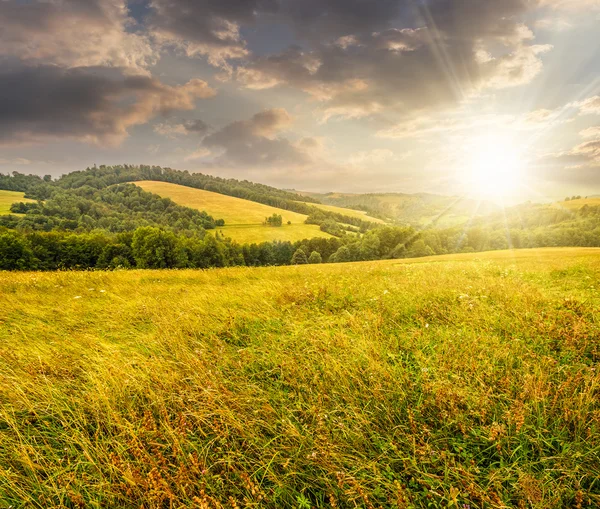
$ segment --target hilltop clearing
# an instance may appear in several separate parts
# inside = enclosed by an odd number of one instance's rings
[[[158,181],[137,181],[136,184],[146,191],[171,199],[177,204],[199,210],[206,211],[209,215],[225,220],[225,227],[218,227],[218,232],[241,243],[257,243],[276,240],[293,242],[309,238],[328,238],[332,236],[321,231],[317,225],[308,225],[304,223],[308,216],[295,212],[278,208],[247,200],[204,190]],[[263,224],[266,218],[275,214],[282,215],[282,227],[270,227]]]

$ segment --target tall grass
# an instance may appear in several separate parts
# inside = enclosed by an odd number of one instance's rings
[[[140,271],[73,273],[0,273],[0,507],[147,508],[335,507],[339,508],[486,507],[598,507],[600,503],[600,249],[557,249],[432,258],[415,263],[398,261],[317,266],[201,271]]]

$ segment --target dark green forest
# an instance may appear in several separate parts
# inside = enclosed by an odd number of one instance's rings
[[[516,248],[575,246],[600,247],[600,207],[585,206],[578,210],[568,210],[553,206],[527,203],[498,212],[471,219],[467,224],[450,228],[417,228],[404,224],[383,226],[321,210],[297,201],[305,198],[293,193],[254,183],[147,166],[101,167],[69,174],[57,179],[20,174],[0,175],[0,189],[20,191],[37,202],[13,204],[11,215],[0,216],[0,270],[114,269],[119,268],[202,268],[236,266],[261,266],[312,263],[361,261]],[[258,245],[240,245],[211,230],[224,225],[223,221],[143,190],[130,183],[139,180],[160,180],[234,196],[310,215],[306,222],[321,225],[321,229],[336,236],[329,239],[310,239],[300,242],[268,242]]]

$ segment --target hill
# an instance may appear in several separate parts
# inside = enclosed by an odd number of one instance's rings
[[[584,198],[565,201],[558,202],[554,204],[555,206],[571,210],[575,210],[580,209],[587,205],[589,207],[600,207],[600,197],[590,197],[588,198]]]
[[[304,203],[325,211],[356,218],[366,221],[372,222],[378,224],[387,224],[384,220],[375,217],[369,216],[367,212],[363,211],[329,205],[322,204],[318,203],[312,203],[302,202]]]
[[[166,182],[152,181],[139,181],[134,183],[144,190],[173,200],[177,204],[206,212],[212,216],[225,220],[225,227],[219,227],[218,231],[240,243],[257,243],[275,240],[289,241],[293,242],[309,238],[328,238],[332,236],[321,231],[317,225],[308,225],[304,223],[308,216],[291,211],[285,210],[255,202],[204,190],[179,185]],[[283,217],[283,227],[269,227],[263,225],[264,219],[277,213]],[[286,224],[290,221],[291,225]]]
[[[475,217],[481,217],[499,210],[497,206],[492,203],[459,197],[444,196],[425,193],[414,194],[392,193],[353,194],[347,193],[329,193],[325,194],[313,193],[301,193],[328,205],[358,209],[390,221],[403,223],[418,227],[450,227],[462,225]]]
[[[600,251],[596,249],[545,249],[352,264],[250,269],[29,273],[0,273],[0,505],[8,507],[330,507],[597,507],[600,503],[599,359]]]
[[[11,214],[10,208],[13,203],[17,203],[21,202],[26,203],[31,203],[36,201],[34,200],[28,199],[23,196],[26,193],[14,191],[0,190],[0,215]]]

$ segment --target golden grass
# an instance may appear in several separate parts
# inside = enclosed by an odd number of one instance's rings
[[[221,227],[216,230],[211,230],[210,233],[217,231],[237,242],[241,244],[256,243],[275,241],[282,241],[297,242],[305,239],[318,238],[332,238],[330,234],[321,231],[318,225],[296,224],[289,225],[285,224],[281,227],[267,227],[263,225],[239,225]]]
[[[587,205],[591,207],[595,207],[600,206],[600,198],[581,198],[583,199],[572,200],[555,203],[554,205],[559,207],[568,209],[572,210],[576,210],[580,209],[584,206]]]
[[[258,243],[277,240],[294,242],[312,238],[331,238],[331,235],[321,231],[317,225],[308,225],[303,223],[308,216],[293,212],[226,195],[169,183],[153,181],[134,182],[146,191],[172,199],[175,203],[192,208],[205,211],[216,219],[225,219],[225,227],[219,228],[220,232],[241,244],[252,243]],[[266,218],[274,214],[282,215],[284,226],[280,227],[269,227],[262,224]],[[286,225],[289,220],[292,224]]]
[[[387,224],[386,222],[378,218],[373,217],[369,216],[367,212],[351,209],[329,205],[319,204],[306,202],[302,202],[308,205],[313,206],[322,210],[336,213],[374,223],[381,224]]]
[[[281,214],[285,223],[290,220],[294,224],[303,224],[307,216],[293,212],[280,209],[251,201],[207,191],[169,183],[153,181],[133,182],[146,191],[172,199],[175,203],[192,208],[205,211],[216,219],[224,219],[227,226],[240,225],[255,225],[262,224],[266,217],[276,214]]]
[[[416,508],[421,507],[524,508],[599,507],[600,503],[600,249],[549,249],[447,256],[427,259],[295,267],[214,270],[27,273],[0,273],[0,507],[239,508]]]
[[[11,213],[10,208],[13,203],[24,202],[26,203],[31,202],[35,202],[35,200],[24,198],[24,193],[12,191],[0,190],[0,215],[6,215]]]

